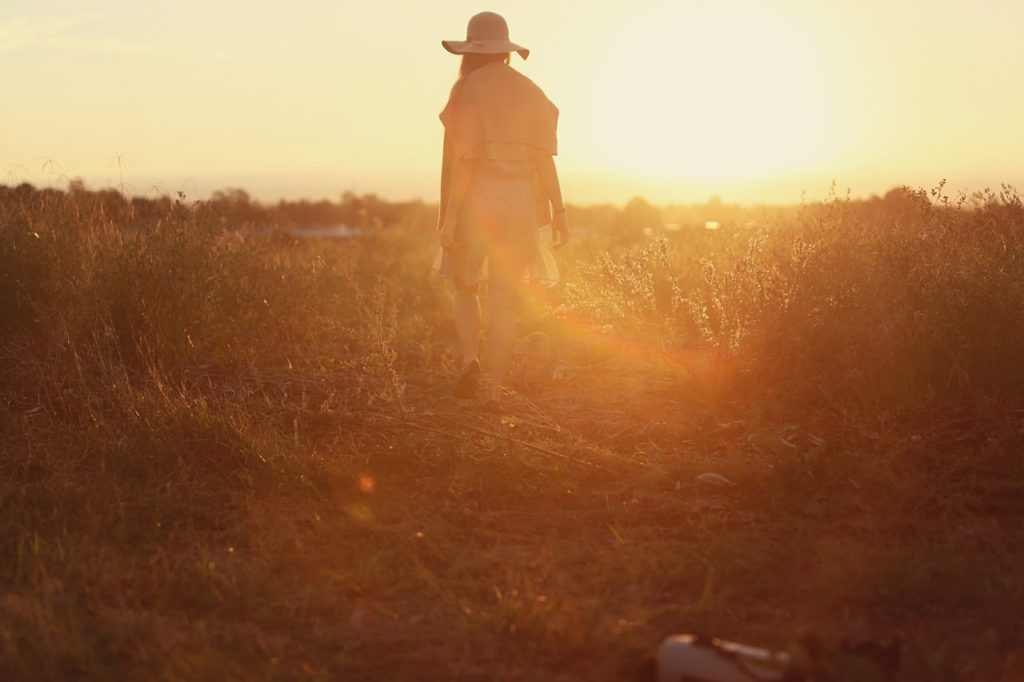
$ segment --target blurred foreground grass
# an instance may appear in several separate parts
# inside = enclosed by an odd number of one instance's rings
[[[454,342],[444,289],[428,276],[435,234],[401,224],[343,242],[228,233],[210,207],[177,203],[144,218],[83,191],[38,192],[0,188],[0,673],[4,679],[624,679],[667,634],[696,630],[776,646],[810,629],[825,638],[907,636],[903,680],[1023,680],[1024,518],[1024,208],[1013,190],[977,195],[961,206],[936,192],[901,192],[879,205],[837,200],[805,207],[780,225],[666,233],[628,248],[595,233],[560,253],[564,283],[527,299],[507,413],[491,416],[450,399]]]

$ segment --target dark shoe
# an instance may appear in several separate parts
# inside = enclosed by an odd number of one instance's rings
[[[456,398],[463,399],[470,399],[475,398],[476,394],[478,381],[480,374],[480,366],[478,360],[474,359],[465,367],[454,389],[454,394]]]

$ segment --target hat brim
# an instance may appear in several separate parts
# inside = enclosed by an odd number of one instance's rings
[[[524,60],[528,58],[530,50],[506,40],[465,40],[461,41],[451,40],[442,40],[441,44],[449,52],[456,55],[469,54],[492,54],[517,52]]]

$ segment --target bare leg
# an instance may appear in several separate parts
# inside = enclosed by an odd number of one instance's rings
[[[503,385],[511,367],[512,356],[516,339],[516,317],[515,296],[510,287],[502,287],[489,290],[488,295],[488,332],[486,366],[490,378],[487,400],[500,400]]]
[[[453,317],[462,356],[462,369],[479,356],[479,342],[481,323],[481,310],[478,296],[476,290],[455,289],[452,302]]]

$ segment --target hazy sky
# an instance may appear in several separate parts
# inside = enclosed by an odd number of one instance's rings
[[[696,201],[717,193],[727,200],[789,202],[823,194],[833,179],[859,196],[902,184],[930,186],[945,176],[953,188],[976,189],[1005,182],[1024,186],[1024,0],[858,0],[651,0],[570,2],[563,0],[472,1],[351,0],[183,0],[159,3],[136,0],[3,0],[0,4],[0,93],[4,93],[0,134],[0,183],[81,175],[95,187],[124,183],[135,193],[184,189],[195,197],[217,187],[244,187],[265,200],[285,196],[335,197],[344,189],[435,200],[442,132],[438,119],[457,69],[459,59],[440,48],[441,38],[463,38],[468,17],[487,8],[508,18],[513,40],[533,49],[526,63],[514,56],[513,64],[537,82],[561,109],[559,166],[570,202],[621,201],[639,193],[657,201]]]

